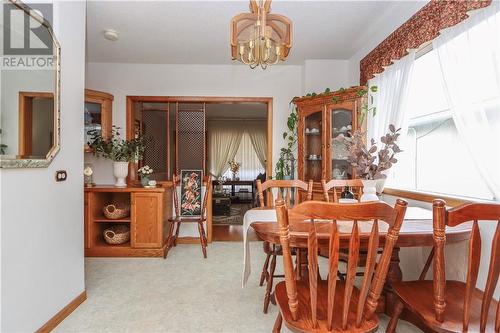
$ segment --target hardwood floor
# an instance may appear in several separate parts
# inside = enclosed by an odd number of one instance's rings
[[[235,241],[233,242],[243,241],[243,226],[239,225],[212,225],[212,241]],[[257,236],[251,227],[248,233],[249,241],[254,241],[259,240],[258,236]]]

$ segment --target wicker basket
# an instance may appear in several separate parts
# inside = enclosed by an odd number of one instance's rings
[[[115,245],[123,244],[129,241],[130,239],[130,229],[128,226],[124,225],[116,225],[104,230],[103,235],[105,240],[108,244]]]
[[[106,206],[103,208],[103,212],[106,218],[111,219],[121,219],[129,216],[130,214],[130,206],[126,204],[120,203],[122,204],[110,204]]]

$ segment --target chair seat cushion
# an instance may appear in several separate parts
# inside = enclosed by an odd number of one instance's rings
[[[312,329],[312,324],[310,306],[310,298],[309,285],[308,281],[297,281],[298,309],[298,318],[295,322],[291,315],[288,304],[288,299],[285,282],[283,281],[276,285],[275,292],[276,300],[282,315],[283,321],[288,328],[295,332],[328,332],[327,327],[327,297],[328,285],[327,281],[318,281],[318,303],[317,312],[318,326]],[[337,281],[335,294],[334,307],[334,318],[332,332],[373,332],[377,330],[379,323],[378,317],[375,314],[371,320],[363,320],[359,328],[355,326],[356,316],[356,307],[358,303],[359,295],[359,291],[355,286],[353,289],[347,323],[347,330],[342,330],[342,308],[345,283],[341,281]]]
[[[405,305],[405,307],[419,317],[428,326],[438,332],[463,332],[463,307],[465,296],[466,284],[458,281],[446,281],[445,293],[446,305],[444,316],[444,321],[441,323],[435,320],[433,281],[410,281],[404,282],[393,283],[394,290]],[[470,321],[468,329],[469,332],[479,332],[480,317],[483,292],[476,288],[473,293],[470,309]],[[488,318],[488,323],[485,332],[495,332],[494,327],[496,312],[499,303],[493,299],[490,306]]]

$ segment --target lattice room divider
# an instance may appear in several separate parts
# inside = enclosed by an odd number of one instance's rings
[[[205,103],[177,103],[177,144],[177,162],[176,169],[178,174],[181,169],[196,169],[205,170],[206,152],[206,136],[205,131],[206,127],[205,120]]]

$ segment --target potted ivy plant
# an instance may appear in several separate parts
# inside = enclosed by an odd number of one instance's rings
[[[144,153],[146,140],[142,135],[138,137],[130,140],[126,140],[120,137],[119,127],[113,126],[111,136],[109,139],[104,139],[101,131],[95,130],[89,131],[90,139],[88,143],[89,146],[97,157],[102,156],[113,161],[113,169],[116,180],[115,185],[117,187],[127,187],[125,180],[128,174],[128,168],[129,162],[136,162],[142,159],[143,153]]]
[[[376,186],[378,181],[387,177],[385,173],[388,170],[398,161],[394,156],[402,151],[397,144],[401,128],[397,129],[391,123],[388,133],[381,137],[380,141],[384,146],[379,150],[374,139],[371,139],[370,148],[365,145],[364,134],[359,129],[346,136],[340,135],[335,139],[345,144],[348,150],[348,161],[354,169],[357,176],[363,181],[363,194],[359,201],[374,201],[378,200],[376,193]]]
[[[293,164],[294,158],[292,153],[286,148],[282,148],[280,153],[280,157],[276,163],[275,172],[276,179],[287,180],[291,180],[293,177]]]
[[[280,152],[280,156],[275,166],[275,178],[279,180],[288,179],[292,179],[294,175],[294,159],[293,152],[296,146],[297,140],[297,131],[298,115],[298,111],[293,103],[294,99],[290,103],[292,110],[287,120],[287,131],[284,132],[282,136],[285,143],[285,147],[281,148]]]

